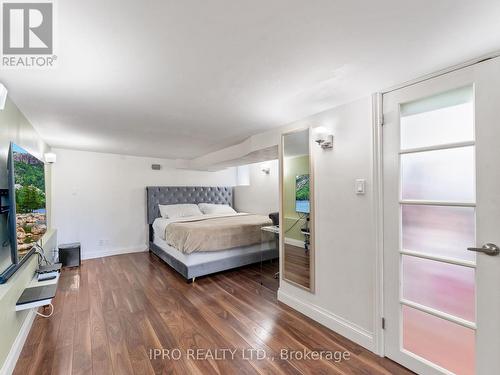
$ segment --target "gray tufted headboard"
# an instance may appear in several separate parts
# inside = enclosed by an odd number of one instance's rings
[[[146,187],[147,197],[147,216],[148,224],[152,225],[156,218],[160,217],[159,204],[165,205],[174,204],[191,203],[195,204],[202,203],[207,203],[226,204],[233,205],[233,187],[205,187],[183,186],[152,186]]]

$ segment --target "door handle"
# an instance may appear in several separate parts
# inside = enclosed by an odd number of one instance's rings
[[[500,253],[500,249],[497,245],[490,243],[486,243],[488,244],[483,245],[483,247],[479,248],[470,247],[466,250],[472,251],[485,253],[486,254],[492,256],[498,255]]]

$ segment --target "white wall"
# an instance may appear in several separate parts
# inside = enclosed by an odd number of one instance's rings
[[[372,143],[372,115],[371,98],[364,99],[326,111],[273,131],[261,134],[263,141],[268,145],[269,139],[279,142],[279,133],[306,126],[321,126],[331,130],[335,137],[333,150],[323,150],[314,144],[312,150],[315,161],[315,200],[316,246],[315,261],[316,289],[314,295],[281,280],[278,299],[334,330],[375,352],[375,288],[376,250],[373,206],[374,202],[372,178],[373,166]],[[256,204],[262,195],[263,185],[251,185],[245,188],[238,187],[238,206],[246,208]],[[367,181],[367,195],[355,195],[354,181],[360,177]],[[255,177],[263,177],[256,172]]]
[[[57,156],[57,162],[53,166],[53,226],[58,229],[58,243],[63,243],[79,241],[82,245],[82,258],[88,258],[148,249],[147,248],[146,196],[145,186],[178,185],[230,186],[235,185],[236,179],[235,168],[230,168],[222,171],[214,172],[179,170],[173,168],[174,160],[157,159],[61,149],[53,149]],[[162,169],[156,172],[150,168],[153,163],[162,164]]]
[[[249,185],[245,186],[239,186],[235,187],[235,207],[238,212],[246,212],[267,215],[270,213],[279,211],[279,164],[278,160],[271,160],[271,161],[248,164],[249,178]],[[270,173],[266,174],[261,171],[263,166],[270,168]]]

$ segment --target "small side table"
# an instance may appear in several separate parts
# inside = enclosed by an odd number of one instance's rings
[[[79,242],[76,243],[62,244],[58,246],[59,252],[59,261],[63,267],[79,267],[81,264],[81,246]]]

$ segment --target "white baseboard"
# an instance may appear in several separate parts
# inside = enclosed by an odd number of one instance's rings
[[[82,260],[88,259],[92,259],[104,257],[124,254],[149,251],[148,250],[147,246],[143,246],[139,247],[125,248],[105,249],[98,251],[82,252]]]
[[[325,326],[330,329],[351,340],[369,350],[374,352],[375,348],[374,338],[372,333],[361,327],[320,307],[307,302],[302,301],[279,289],[278,292],[278,300]]]
[[[0,371],[0,375],[11,375],[14,370],[19,357],[22,351],[23,347],[31,328],[36,316],[36,309],[30,309],[13,344],[9,353]]]
[[[285,243],[290,245],[302,248],[304,248],[304,241],[299,240],[291,238],[285,238]]]

